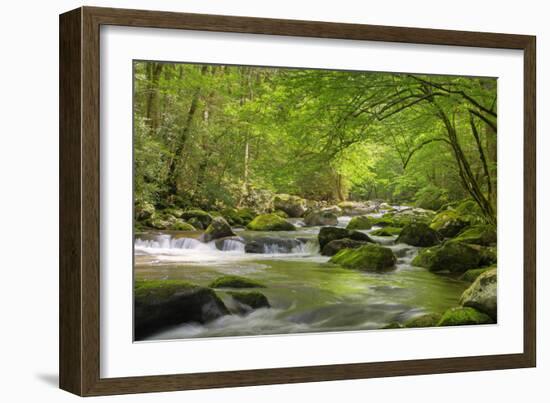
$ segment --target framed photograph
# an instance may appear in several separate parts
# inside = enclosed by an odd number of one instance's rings
[[[535,69],[534,36],[84,7],[60,15],[60,388],[84,396],[532,367],[536,364]]]

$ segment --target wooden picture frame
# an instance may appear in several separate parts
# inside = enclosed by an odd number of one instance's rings
[[[134,10],[82,7],[60,15],[60,347],[60,388],[82,396],[101,395],[319,381],[533,367],[536,363],[536,260],[536,150],[535,145],[536,53],[535,36],[348,24]],[[100,29],[101,25],[159,28],[326,38],[523,50],[524,54],[524,282],[524,306],[523,353],[513,354],[301,367],[116,378],[100,378],[100,281],[99,272],[100,224],[99,119]]]

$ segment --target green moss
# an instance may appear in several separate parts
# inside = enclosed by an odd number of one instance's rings
[[[136,280],[134,283],[134,294],[135,298],[150,298],[152,297],[165,298],[173,294],[178,291],[196,289],[200,288],[199,286],[182,280]]]
[[[365,216],[356,216],[351,219],[346,228],[346,229],[351,230],[367,230],[373,227],[372,221],[369,217]]]
[[[265,285],[253,280],[243,277],[232,275],[226,275],[218,278],[209,285],[210,288],[265,288]]]
[[[482,256],[481,252],[477,249],[465,244],[457,243],[447,242],[441,245],[423,249],[419,253],[412,261],[412,265],[420,267],[424,267],[433,272],[444,271],[449,271],[455,273],[462,273],[470,269],[479,267]]]
[[[259,231],[293,231],[297,229],[290,223],[284,219],[275,214],[264,214],[258,216],[251,221],[247,226],[248,230]]]
[[[462,218],[456,211],[452,210],[447,210],[439,213],[434,217],[429,227],[439,232],[442,236],[446,238],[450,238],[455,236],[468,225],[468,221]]]
[[[487,324],[494,323],[492,319],[487,315],[469,307],[456,307],[448,310],[442,315],[441,319],[436,326],[448,326],[471,325]]]
[[[285,212],[281,210],[277,210],[272,213],[284,219],[288,218],[288,214]]]
[[[172,229],[174,230],[181,231],[195,231],[196,229],[190,224],[183,221],[179,221],[172,225]]]
[[[489,246],[496,244],[497,240],[496,228],[494,226],[481,224],[469,227],[460,232],[457,237],[453,238],[453,241]]]
[[[212,216],[208,213],[202,210],[198,209],[191,209],[187,210],[181,214],[181,218],[185,220],[192,225],[197,228],[203,229],[207,228],[210,224],[212,220]]]
[[[369,242],[373,243],[369,236],[361,232],[357,231],[351,231],[343,228],[337,227],[322,227],[318,235],[318,239],[321,250],[331,241],[340,239],[347,238],[351,239],[355,241]]]
[[[396,243],[405,243],[410,245],[423,247],[432,246],[439,243],[439,236],[437,232],[429,227],[427,224],[420,222],[414,222],[404,227],[396,241]]]
[[[389,226],[372,231],[372,232],[369,233],[374,236],[387,237],[398,235],[399,235],[402,229],[403,228],[393,227]]]
[[[494,268],[496,266],[489,266],[491,267],[486,267],[467,270],[460,278],[461,280],[466,281],[472,283],[476,280],[478,276],[490,269]]]
[[[441,319],[442,315],[435,313],[428,313],[430,314],[425,314],[411,319],[404,323],[404,327],[410,328],[433,327],[437,325]]]
[[[373,244],[367,244],[356,249],[343,249],[330,259],[329,262],[337,264],[347,268],[364,271],[383,271],[395,267],[396,259],[391,249]]]
[[[389,226],[396,227],[398,226],[393,226],[393,224],[392,215],[388,216],[385,216],[381,217],[371,218],[371,222],[373,226],[387,227]]]
[[[266,296],[261,293],[256,291],[250,292],[230,292],[231,297],[238,302],[247,306],[253,309],[258,309],[264,307],[269,308],[270,306],[269,302]]]

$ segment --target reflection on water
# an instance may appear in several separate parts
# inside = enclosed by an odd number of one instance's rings
[[[135,278],[146,279],[180,279],[206,286],[220,275],[233,274],[247,277],[265,283],[267,288],[260,290],[267,297],[272,307],[255,310],[246,315],[227,315],[205,325],[193,324],[180,325],[157,333],[148,339],[171,339],[197,337],[229,336],[371,329],[377,329],[395,321],[403,322],[413,316],[427,312],[441,312],[455,305],[468,284],[446,276],[433,274],[424,269],[411,266],[410,262],[417,253],[417,248],[403,244],[393,245],[394,238],[372,237],[392,248],[398,259],[395,271],[378,274],[350,270],[328,263],[328,258],[320,255],[316,238],[320,227],[301,227],[295,232],[259,232],[239,231],[237,237],[217,242],[203,243],[190,236],[175,236],[168,233],[141,235],[135,240]],[[245,244],[255,240],[265,243],[265,253],[245,253]],[[233,302],[226,292],[216,290],[229,308]],[[341,216],[339,225],[345,226],[350,219]],[[279,242],[280,239],[290,239],[294,242]]]

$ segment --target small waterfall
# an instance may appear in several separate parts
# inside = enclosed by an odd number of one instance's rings
[[[241,240],[231,239],[226,239],[220,244],[222,245],[217,245],[220,250],[227,252],[227,251],[240,252],[244,253],[245,251],[245,244]]]

